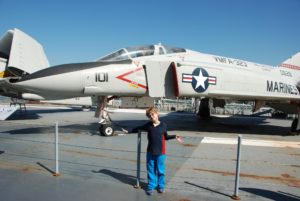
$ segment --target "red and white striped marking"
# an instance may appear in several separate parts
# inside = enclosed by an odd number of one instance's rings
[[[209,84],[211,84],[215,85],[216,83],[216,77],[208,77],[209,80],[208,81]]]
[[[192,82],[193,76],[194,75],[183,74],[183,76],[182,81],[185,82]]]
[[[281,64],[280,67],[283,67],[292,69],[296,70],[300,70],[300,66],[293,65],[289,64]]]

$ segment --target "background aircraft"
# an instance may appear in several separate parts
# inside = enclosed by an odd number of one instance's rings
[[[42,45],[34,39],[22,31],[17,29],[7,31],[0,40],[0,95],[9,97],[14,98],[14,100],[20,99],[33,100],[43,100],[38,94],[27,93],[28,91],[22,88],[16,88],[10,85],[6,84],[20,79],[25,76],[37,71],[43,69],[50,67],[49,62],[47,58],[43,49]],[[55,96],[45,101],[57,104],[74,105],[88,107],[92,106],[92,102],[90,97],[78,97],[74,98],[56,100],[59,98]],[[50,100],[52,99],[57,99],[55,100]]]
[[[23,43],[29,50],[40,56],[37,63],[41,65],[40,70],[33,72],[31,67],[35,70],[38,66],[14,62],[15,58],[7,48],[0,48],[1,55],[4,55],[5,72],[1,82],[2,94],[9,96],[13,94],[19,98],[40,100],[49,99],[58,99],[78,97],[93,97],[98,106],[97,116],[100,115],[106,101],[106,96],[132,96],[156,98],[197,97],[202,98],[199,108],[199,115],[204,118],[210,117],[209,108],[210,101],[214,106],[225,106],[225,100],[250,100],[255,101],[255,110],[266,104],[285,112],[298,114],[300,77],[300,52],[285,61],[280,66],[271,66],[220,56],[206,54],[186,49],[167,46],[161,44],[140,46],[124,48],[98,59],[94,62],[66,64],[50,67],[44,62],[45,55],[42,48],[31,47],[31,43]],[[300,121],[294,120],[292,127],[292,132],[300,129]],[[0,43],[7,40],[5,34]],[[22,58],[26,61],[25,53]],[[5,74],[8,70],[9,75]]]

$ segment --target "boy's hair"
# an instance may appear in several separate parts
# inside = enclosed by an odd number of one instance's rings
[[[146,112],[146,116],[149,117],[150,117],[150,113],[154,113],[158,114],[159,113],[157,108],[153,107],[151,107],[147,109]]]

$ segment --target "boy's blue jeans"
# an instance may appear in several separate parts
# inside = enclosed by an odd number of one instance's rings
[[[147,157],[146,158],[147,162],[146,166],[147,166],[148,187],[148,190],[152,190],[156,188],[157,187],[160,189],[164,189],[165,185],[164,176],[165,178],[165,164],[164,164],[166,157],[166,155],[153,155],[149,153],[147,153]]]

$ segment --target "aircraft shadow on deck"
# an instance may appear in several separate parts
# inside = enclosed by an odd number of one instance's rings
[[[57,113],[76,112],[81,111],[81,108],[67,108],[65,109],[31,109],[26,111],[22,110],[23,111],[19,110],[17,111],[8,118],[7,120],[33,120],[42,118],[42,116],[38,114],[48,114]]]
[[[87,133],[90,135],[99,135],[98,123],[92,123],[88,124],[80,124],[62,125],[58,125],[59,129],[59,133],[71,133],[76,134]],[[55,125],[53,122],[53,125],[46,125],[44,126],[31,124],[33,125],[25,125],[29,127],[27,128],[14,129],[3,131],[0,132],[1,133],[8,133],[12,135],[16,135],[20,134],[24,135],[25,134],[44,134],[55,133]]]
[[[161,117],[160,116],[160,120],[166,123],[169,131],[182,131],[203,132],[216,133],[220,134],[225,133],[248,134],[267,135],[273,135],[286,136],[290,130],[290,127],[281,126],[273,125],[269,125],[266,118],[258,117],[241,117],[237,116],[227,117],[213,117],[208,120],[197,119],[196,115],[183,116],[179,115],[166,115]],[[147,122],[147,120],[143,121],[129,120],[124,120],[116,122],[124,128],[132,128],[143,124]]]
[[[199,119],[193,114],[178,114],[170,113],[167,115],[161,115],[160,120],[168,124],[168,131],[182,131],[203,132],[216,133],[220,134],[224,133],[245,134],[268,135],[275,135],[284,136],[289,134],[290,127],[271,125],[268,122],[266,118],[258,117],[241,117],[237,116],[227,117],[213,117],[209,120],[203,120]],[[99,135],[99,124],[95,121],[94,123],[80,124],[81,123],[64,125],[59,125],[59,133],[88,133],[91,135]],[[34,122],[29,128],[13,129],[1,132],[13,134],[32,134],[51,133],[55,132],[54,128],[54,124],[49,126],[34,125]],[[114,121],[115,130],[121,130],[121,128],[130,129],[142,125],[149,120],[143,119],[145,120],[118,120]],[[28,116],[28,119],[40,118],[39,113],[71,112],[78,112],[78,109],[55,109],[53,110],[32,110]],[[72,123],[71,119],[69,122]]]
[[[200,120],[185,122],[176,123],[176,121],[161,118],[161,120],[167,123],[169,131],[182,131],[203,132],[216,133],[220,134],[224,133],[248,134],[265,135],[273,135],[284,136],[288,135],[289,127],[276,126],[272,125],[258,124],[247,124],[249,125],[241,124],[235,125],[224,122],[223,117],[221,122],[217,122],[218,119],[206,120]],[[83,125],[79,124],[63,125],[59,125],[59,133],[88,133],[91,135],[99,135],[99,125],[97,122]],[[2,131],[2,133],[18,134],[46,134],[55,132],[54,123],[53,126],[47,126],[33,125],[28,128],[14,129],[10,130]],[[130,129],[143,124],[148,121],[140,120],[124,120],[122,121],[117,121],[115,122],[117,130],[120,130],[120,128]]]

